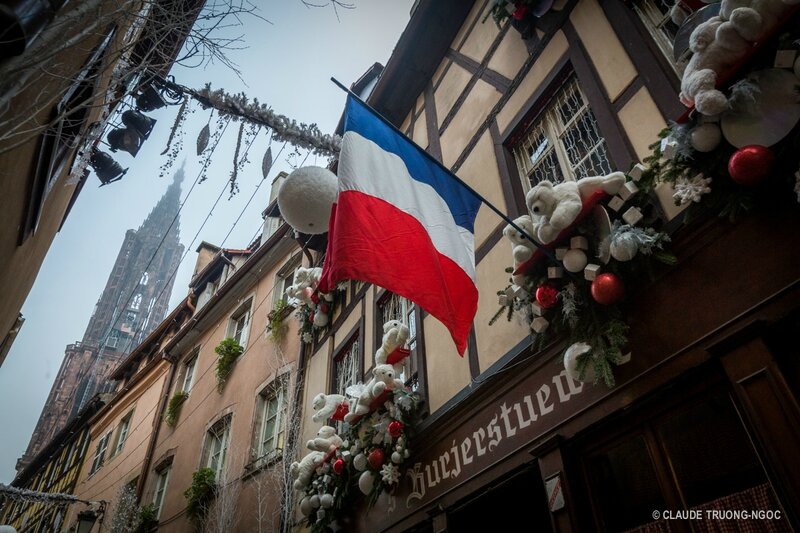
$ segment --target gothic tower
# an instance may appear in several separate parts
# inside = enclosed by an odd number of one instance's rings
[[[164,194],[138,229],[127,231],[106,285],[96,305],[82,340],[66,347],[65,356],[25,453],[17,464],[17,469],[23,468],[50,439],[58,431],[98,392],[108,392],[113,388],[106,378],[122,359],[150,333],[166,317],[175,274],[184,250],[179,241],[179,206],[184,170],[181,166]]]

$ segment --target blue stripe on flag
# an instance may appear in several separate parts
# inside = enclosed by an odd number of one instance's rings
[[[395,154],[403,160],[412,178],[429,185],[438,193],[447,205],[457,225],[474,233],[474,223],[481,201],[465,188],[447,171],[429,160],[421,150],[408,139],[395,131],[361,102],[351,96],[348,96],[344,126],[344,131],[353,131],[372,141],[385,151]]]

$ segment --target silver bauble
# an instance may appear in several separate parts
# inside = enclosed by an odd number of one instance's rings
[[[622,234],[613,238],[609,246],[611,255],[615,260],[623,262],[632,260],[636,255],[638,251],[638,244],[634,238],[629,234]]]
[[[719,126],[714,123],[703,123],[694,128],[690,133],[690,138],[692,146],[697,152],[710,152],[717,148],[721,142],[722,138],[722,133]]]

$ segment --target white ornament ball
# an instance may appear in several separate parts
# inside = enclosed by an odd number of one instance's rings
[[[277,194],[277,202],[282,216],[290,226],[301,233],[312,234],[322,234],[327,232],[332,205],[336,200],[338,192],[337,176],[323,167],[309,166],[299,168],[291,173],[282,184]]]
[[[722,138],[722,133],[720,127],[714,123],[703,123],[694,128],[690,133],[690,138],[692,146],[697,152],[710,152],[717,148],[721,142]]]
[[[632,260],[636,255],[638,251],[638,244],[632,236],[624,234],[613,239],[610,244],[609,249],[611,255],[615,260],[623,262]]]
[[[396,464],[400,464],[403,460],[403,456],[402,455],[399,451],[396,451],[392,453],[391,458],[392,462]]]
[[[314,316],[313,325],[320,328],[325,327],[329,323],[329,319],[328,314],[320,312],[316,312]]]
[[[567,349],[564,355],[564,366],[568,376],[576,381],[580,381],[589,382],[594,380],[594,370],[591,361],[586,366],[583,379],[579,379],[578,362],[578,357],[591,351],[591,346],[583,342],[579,342],[572,345]]]
[[[328,493],[327,493],[320,495],[320,503],[322,508],[330,508],[333,506],[334,498],[333,500],[333,495]]]
[[[359,478],[358,483],[359,488],[364,495],[369,495],[373,489],[375,478],[373,473],[369,471],[364,471]]]
[[[367,459],[366,455],[362,454],[358,454],[353,460],[353,464],[354,468],[358,471],[364,471],[367,466]]]
[[[577,249],[570,249],[565,254],[562,261],[565,269],[570,272],[575,273],[583,271],[588,262],[587,257],[583,250]]]
[[[313,510],[309,497],[304,497],[300,503],[300,510],[303,515],[306,516],[310,515]]]
[[[321,504],[319,495],[314,494],[316,495],[311,496],[309,500],[309,502],[312,508],[319,508]]]

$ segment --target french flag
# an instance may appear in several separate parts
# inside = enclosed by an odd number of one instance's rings
[[[478,293],[475,280],[474,243],[474,223],[480,204],[478,197],[463,185],[448,171],[356,98],[349,94],[345,110],[344,134],[338,167],[339,193],[331,214],[326,255],[319,287],[322,292],[330,291],[341,280],[353,279],[373,283],[414,302],[444,324],[450,332],[459,353],[463,355],[477,307]]]

